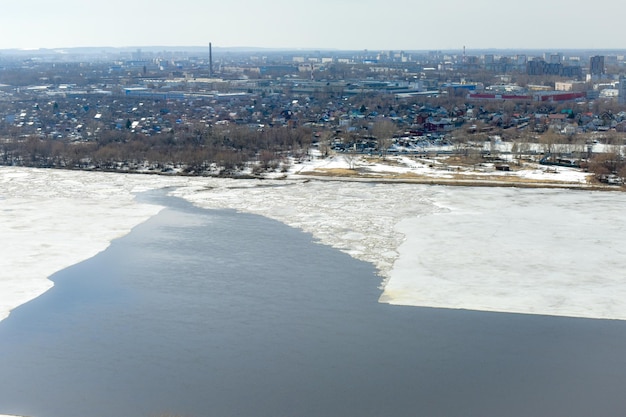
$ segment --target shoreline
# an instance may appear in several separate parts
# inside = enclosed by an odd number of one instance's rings
[[[498,180],[497,177],[486,179],[455,179],[436,177],[410,178],[379,177],[375,176],[362,177],[326,175],[307,174],[297,174],[290,176],[284,179],[299,179],[317,181],[358,182],[368,182],[398,184],[438,185],[460,187],[501,187],[505,188],[556,189],[584,190],[589,191],[625,191],[624,187],[599,184],[593,184],[573,183],[556,181],[550,182],[533,182],[502,180]]]
[[[244,172],[223,176],[218,175],[192,174],[177,171],[167,172],[160,172],[152,170],[116,170],[112,169],[16,167],[0,165],[3,168],[12,168],[35,169],[76,172],[130,175],[144,175],[162,178],[223,180],[243,181],[248,180],[304,180],[360,182],[397,183],[433,185],[443,185],[459,187],[504,187],[584,190],[599,191],[626,191],[626,186],[604,184],[592,178],[592,174],[586,173],[577,168],[559,167],[552,171],[537,163],[525,163],[522,167],[508,171],[483,171],[469,170],[469,166],[449,166],[443,163],[433,164],[423,161],[419,162],[407,157],[391,156],[384,160],[373,161],[364,159],[353,161],[343,155],[332,155],[325,158],[313,158],[307,162],[292,164],[289,170],[284,172],[264,173],[255,175]],[[568,178],[558,179],[553,176],[567,172]],[[570,173],[578,173],[575,179],[571,178]],[[532,178],[528,173],[533,172]]]

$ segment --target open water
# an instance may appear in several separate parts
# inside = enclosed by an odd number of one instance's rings
[[[15,310],[0,326],[0,412],[38,417],[183,416],[274,416],[416,416],[433,417],[626,416],[626,322],[393,306],[378,303],[380,279],[372,267],[335,250],[315,243],[309,235],[262,217],[228,211],[209,211],[196,208],[180,200],[153,196],[169,207],[116,242],[103,253],[54,275],[55,288]]]

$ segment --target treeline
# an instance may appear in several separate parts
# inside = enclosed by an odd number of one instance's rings
[[[152,135],[141,135],[126,130],[102,132],[96,139],[84,141],[71,141],[60,139],[49,139],[32,136],[4,140],[0,145],[0,164],[7,165],[48,168],[109,170],[136,170],[146,168],[165,171],[174,168],[189,174],[201,174],[218,169],[221,175],[234,175],[253,161],[258,170],[274,168],[283,163],[287,156],[299,156],[306,153],[313,139],[313,131],[304,127],[270,127],[259,129],[235,125],[214,127],[197,124],[184,127],[176,131]]]

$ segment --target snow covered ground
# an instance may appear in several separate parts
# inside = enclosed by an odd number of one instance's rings
[[[458,165],[443,158],[430,158],[406,155],[388,155],[383,162],[378,158],[373,158],[361,155],[354,155],[338,154],[329,158],[315,158],[306,163],[294,166],[292,173],[306,174],[314,172],[320,174],[331,174],[337,170],[345,170],[350,168],[361,177],[372,177],[401,178],[407,180],[427,179],[493,181],[505,181],[525,183],[535,182],[565,184],[572,184],[578,186],[584,186],[589,185],[590,175],[578,169],[563,167],[546,166],[533,163],[525,163],[521,166],[516,166],[512,163],[509,171],[497,170],[495,163],[486,163],[469,166]]]
[[[5,318],[11,309],[45,292],[51,285],[48,276],[64,268],[91,257],[162,208],[134,201],[136,191],[176,186],[172,193],[205,208],[229,208],[270,217],[312,234],[317,240],[377,266],[384,290],[380,301],[395,304],[600,318],[626,319],[626,283],[620,283],[620,275],[626,268],[624,250],[626,222],[619,211],[626,201],[626,193],[506,188],[443,187],[418,184],[304,180],[296,174],[322,168],[345,169],[352,161],[339,157],[294,165],[286,180],[239,180],[47,170],[0,167],[0,235],[3,241],[0,262],[0,319]],[[422,172],[439,177],[449,174],[419,161],[410,160],[388,166],[365,162],[370,172]],[[561,169],[557,175],[533,168],[539,178],[585,184],[586,176],[578,171]],[[514,174],[528,177],[531,172]]]

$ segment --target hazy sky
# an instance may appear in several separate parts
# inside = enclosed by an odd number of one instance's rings
[[[221,47],[242,46],[285,48],[318,48],[386,50],[463,49],[499,48],[566,49],[626,49],[626,2],[619,0],[602,1],[576,0],[435,0],[376,0],[268,0],[264,1],[242,0],[102,0],[97,2],[88,0],[36,0],[0,1],[0,48],[57,48],[81,46],[206,46],[209,42]]]

